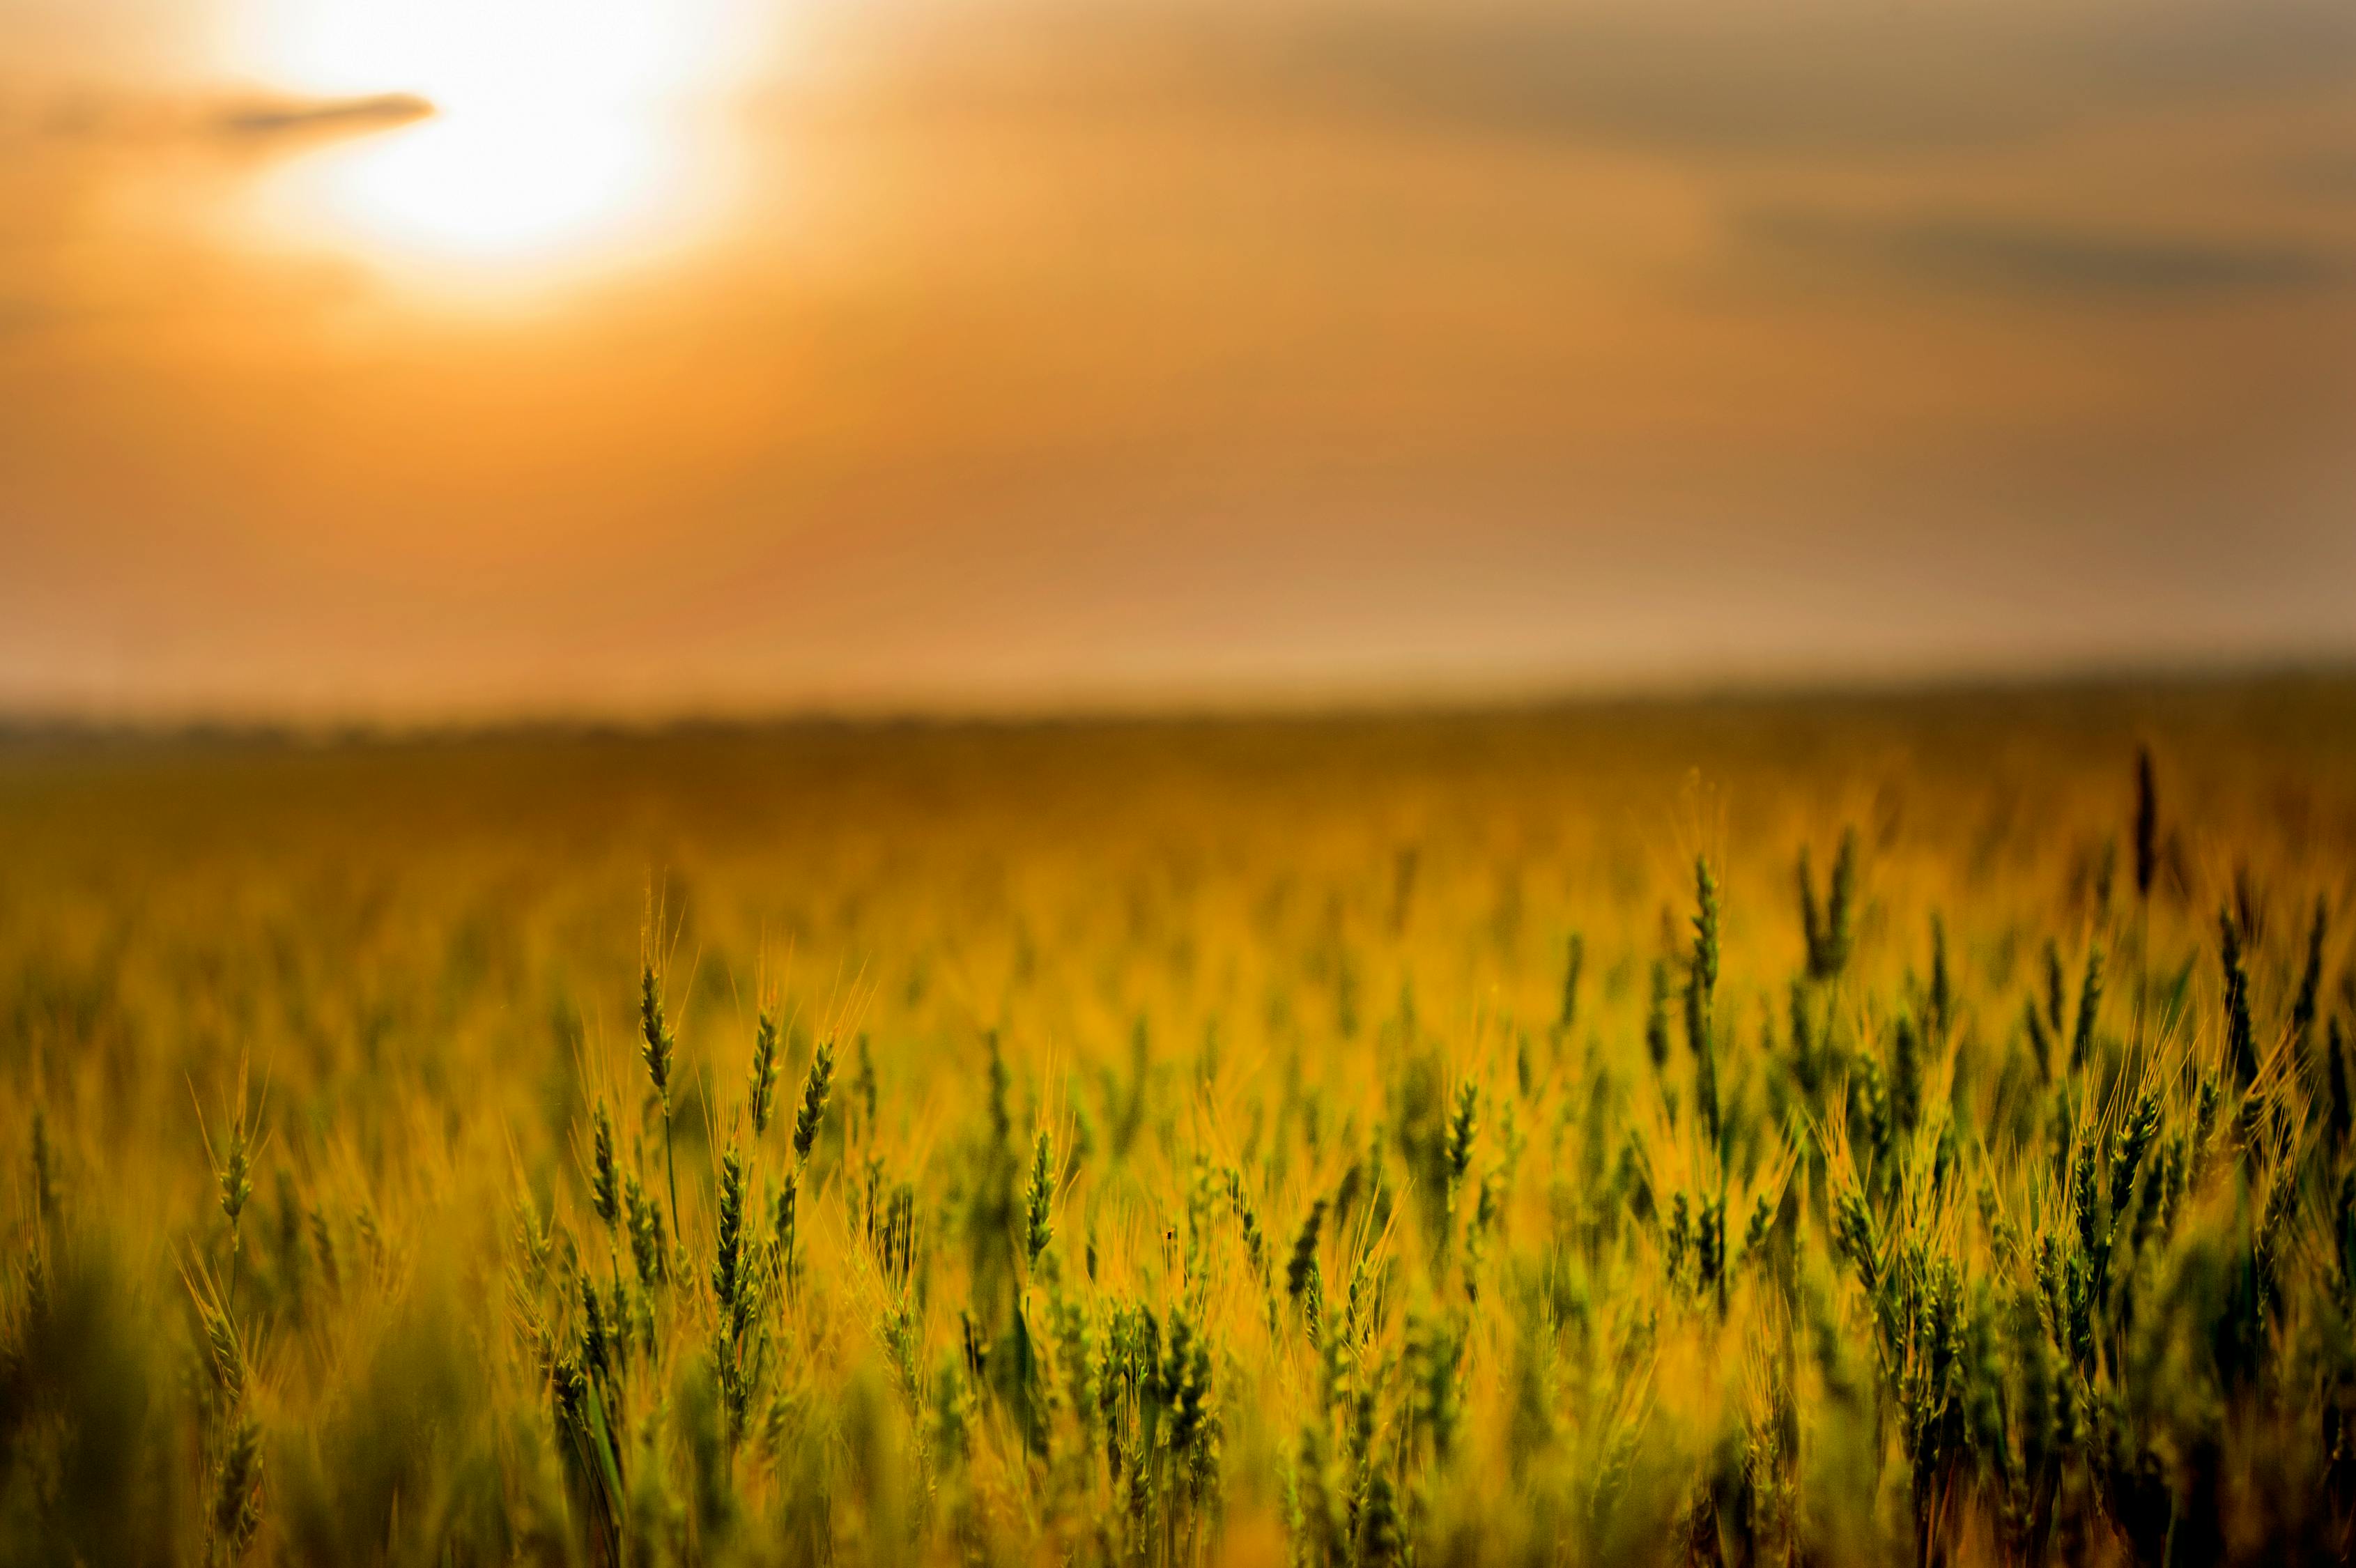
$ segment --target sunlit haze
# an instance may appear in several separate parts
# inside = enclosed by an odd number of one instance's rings
[[[2356,641],[2356,18],[2335,0],[2108,0],[2086,5],[1475,0],[27,0],[0,16],[0,711],[135,715],[468,715],[1271,700],[2348,660]]]

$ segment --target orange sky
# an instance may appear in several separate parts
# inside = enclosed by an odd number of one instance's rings
[[[1954,671],[2356,653],[2356,19],[2341,0],[2091,0],[2082,5],[1687,0],[22,0],[0,12],[0,709],[327,715],[1152,701]]]

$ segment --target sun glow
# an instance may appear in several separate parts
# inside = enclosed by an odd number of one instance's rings
[[[649,125],[593,115],[578,121],[455,111],[380,138],[323,154],[305,175],[316,177],[318,206],[348,229],[387,246],[456,259],[541,259],[624,231],[644,216],[662,189],[662,140]]]
[[[435,113],[413,125],[326,147],[287,167],[271,199],[297,229],[331,228],[381,259],[499,271],[607,254],[635,242],[658,242],[685,222],[707,161],[691,157],[686,125],[698,104],[722,86],[750,54],[750,17],[730,0],[269,0],[251,15],[247,57],[284,90],[326,95],[403,91],[430,100]]]

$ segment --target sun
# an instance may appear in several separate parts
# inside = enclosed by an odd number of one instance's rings
[[[571,118],[448,110],[413,127],[321,156],[314,170],[318,207],[351,231],[385,246],[457,260],[545,260],[604,239],[616,239],[648,217],[664,190],[665,145],[654,127],[607,114]]]
[[[411,126],[325,148],[290,165],[273,195],[283,216],[297,226],[329,231],[385,259],[500,270],[579,259],[656,234],[691,190],[696,172],[681,134],[681,117],[741,66],[754,41],[749,11],[730,0],[261,0],[247,20],[247,51],[273,86],[317,94],[403,91],[429,100],[434,114]]]

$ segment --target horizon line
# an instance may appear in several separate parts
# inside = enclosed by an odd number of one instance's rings
[[[517,736],[633,736],[803,729],[1001,729],[1238,725],[1496,717],[1588,709],[1965,700],[2007,695],[2166,694],[2304,684],[2356,684],[2356,652],[2237,660],[2094,660],[2043,669],[1897,670],[1883,675],[1782,673],[1486,683],[1400,683],[1389,689],[1345,683],[1321,690],[1279,682],[1252,693],[1242,690],[1087,694],[1056,698],[965,698],[648,703],[519,703],[509,709],[322,712],[253,706],[107,711],[68,704],[0,704],[0,745],[48,739],[167,743],[179,740],[303,744],[457,740]]]

